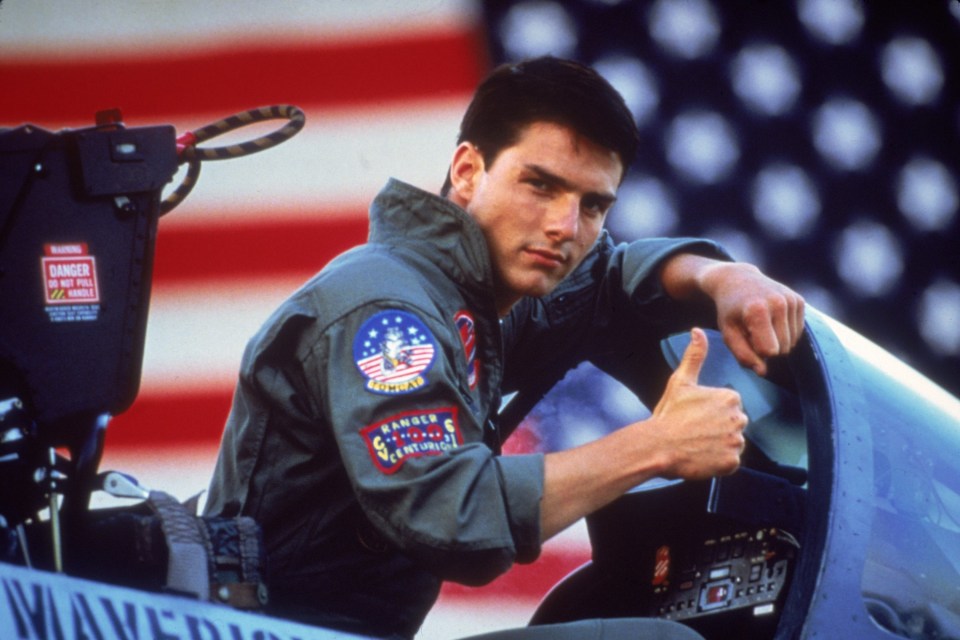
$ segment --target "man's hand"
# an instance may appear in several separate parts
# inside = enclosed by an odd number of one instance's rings
[[[729,474],[737,470],[745,443],[743,432],[747,422],[738,393],[730,389],[699,386],[698,378],[709,347],[703,330],[694,329],[688,346],[679,365],[668,381],[664,394],[649,418],[626,426],[604,437],[572,449],[546,454],[544,462],[544,491],[541,503],[541,538],[545,540],[584,516],[607,504],[628,490],[654,477],[700,479]]]
[[[698,378],[708,351],[708,341],[702,329],[694,329],[691,333],[691,340],[677,368],[668,381],[664,393],[644,428],[655,430],[662,451],[667,453],[667,467],[660,473],[666,478],[703,479],[719,475],[727,475],[737,470],[745,444],[743,432],[747,424],[747,417],[743,410],[740,395],[732,389],[699,386]]]
[[[681,254],[668,261],[662,272],[663,283],[668,293],[678,299],[690,299],[699,294],[707,295],[714,303],[717,311],[717,322],[727,345],[740,363],[761,375],[766,375],[768,358],[789,353],[797,343],[803,331],[805,302],[802,297],[794,291],[762,274],[755,266],[744,263],[724,262],[689,254]]]

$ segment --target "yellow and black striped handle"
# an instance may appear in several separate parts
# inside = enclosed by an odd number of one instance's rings
[[[181,203],[194,187],[200,172],[200,163],[204,161],[229,159],[251,154],[270,148],[288,140],[299,132],[305,124],[305,113],[297,107],[290,105],[275,105],[253,109],[232,115],[194,131],[184,133],[177,138],[178,155],[181,163],[188,163],[188,173],[174,191],[161,202],[160,215],[165,214]],[[273,132],[246,142],[211,148],[198,148],[198,144],[237,129],[259,122],[274,119],[284,119],[288,121],[284,126]]]

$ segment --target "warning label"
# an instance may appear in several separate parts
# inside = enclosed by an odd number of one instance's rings
[[[95,257],[90,255],[86,243],[68,243],[66,244],[46,244],[41,262],[44,286],[46,309],[51,321],[58,322],[92,321],[98,319],[100,296],[97,278]]]
[[[94,321],[99,318],[100,305],[59,305],[46,307],[47,314],[51,322],[69,322]]]
[[[83,243],[70,244],[45,245],[45,255],[42,259],[46,303],[50,305],[63,304],[85,304],[96,303],[100,301],[97,282],[95,257],[87,255],[87,246]]]

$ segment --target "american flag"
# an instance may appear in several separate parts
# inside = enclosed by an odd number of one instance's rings
[[[127,127],[172,124],[180,134],[253,107],[290,103],[304,110],[308,122],[299,136],[254,156],[205,164],[197,186],[182,205],[160,220],[153,287],[140,392],[132,407],[110,423],[102,468],[126,471],[148,486],[185,498],[206,489],[245,343],[276,305],[336,254],[367,239],[367,204],[390,176],[433,190],[441,185],[454,144],[460,117],[474,86],[489,66],[480,8],[469,0],[321,0],[311,1],[197,0],[65,2],[58,0],[3,0],[0,6],[0,128],[29,123],[51,131],[91,126],[97,111],[119,107]],[[482,590],[448,585],[419,638],[447,638],[523,624],[550,585],[589,556],[581,528],[549,545],[539,563],[517,569]],[[268,122],[211,142],[216,146],[261,135],[276,125]]]

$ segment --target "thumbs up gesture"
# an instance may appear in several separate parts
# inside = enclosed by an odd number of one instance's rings
[[[745,443],[743,433],[748,418],[743,412],[740,395],[732,389],[700,386],[699,376],[708,351],[708,341],[702,329],[692,329],[690,342],[678,366],[668,381],[664,393],[646,424],[647,428],[654,430],[653,436],[664,458],[664,477],[700,479],[729,474],[737,470]]]
[[[541,538],[546,539],[575,521],[608,503],[629,489],[653,477],[703,479],[733,473],[738,467],[745,442],[743,432],[747,422],[738,393],[730,389],[706,387],[699,384],[699,376],[707,355],[708,345],[706,333],[695,328],[679,365],[667,383],[665,392],[649,418],[628,425],[604,437],[572,449],[547,454],[544,460],[544,486],[541,504]]]

